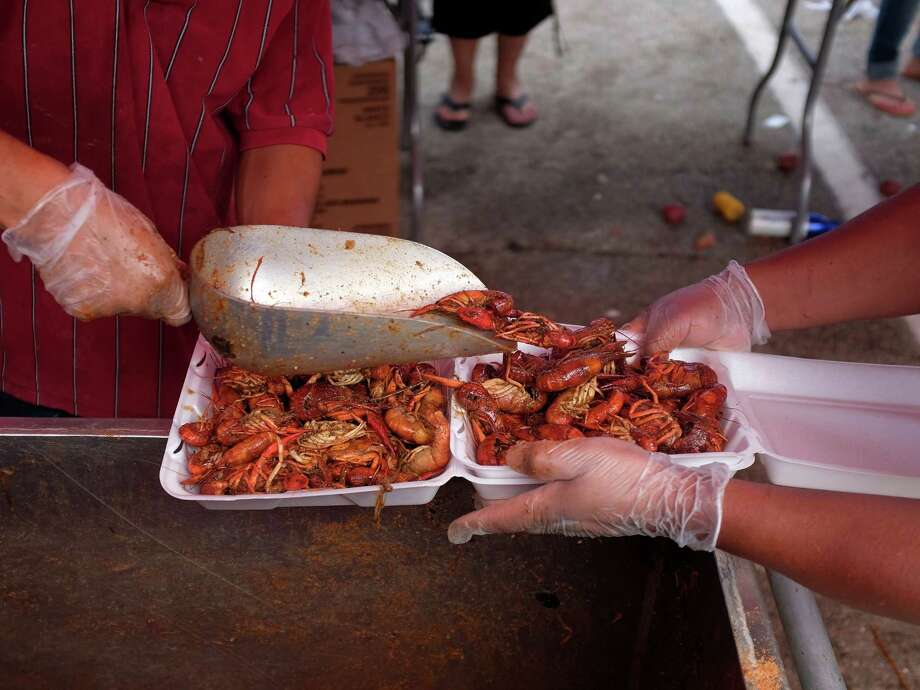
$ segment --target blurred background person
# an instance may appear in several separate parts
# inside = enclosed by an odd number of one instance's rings
[[[898,82],[898,67],[900,47],[916,16],[920,0],[882,0],[879,14],[868,55],[866,79],[856,84],[856,91],[878,110],[897,117],[908,117],[916,113],[916,105],[906,95]],[[906,78],[920,81],[920,36],[913,42],[912,57],[900,74]]]
[[[507,0],[497,3],[489,3],[484,0],[433,0],[433,29],[449,37],[453,58],[453,72],[450,84],[435,112],[435,121],[443,130],[460,131],[466,127],[470,118],[471,99],[475,83],[475,56],[480,39],[492,33],[497,33],[497,63],[494,107],[504,122],[511,127],[520,128],[532,125],[538,118],[537,110],[521,87],[518,75],[518,66],[524,51],[529,32],[553,13],[552,0]]]

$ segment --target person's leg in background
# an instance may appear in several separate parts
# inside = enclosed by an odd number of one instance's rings
[[[868,102],[881,111],[898,116],[910,116],[916,111],[916,105],[907,98],[897,81],[899,51],[901,43],[910,29],[918,8],[919,0],[882,0],[879,14],[868,55],[866,79],[856,85],[856,89]]]
[[[453,122],[468,122],[470,115],[469,107],[475,84],[475,57],[480,39],[471,39],[450,37],[450,42],[453,59],[453,71],[446,99],[440,104],[437,112],[438,116],[442,121]]]
[[[912,57],[905,67],[902,73],[905,77],[915,80],[920,81],[920,36],[919,34],[913,45],[912,52]]]
[[[520,59],[523,54],[528,35],[519,36],[499,35],[498,39],[498,53],[496,77],[496,88],[497,106],[500,110],[503,118],[511,126],[522,127],[531,124],[537,119],[537,111],[533,103],[523,93],[521,89],[518,74],[518,67]]]
[[[505,0],[493,9],[497,14],[498,32],[496,82],[496,108],[507,125],[515,127],[525,127],[537,120],[537,109],[524,92],[520,83],[519,66],[527,41],[528,35],[536,26],[553,13],[552,0],[520,0],[516,2]]]
[[[435,112],[435,121],[443,129],[457,131],[464,128],[470,117],[470,104],[475,84],[475,58],[479,40],[494,31],[491,21],[489,6],[486,0],[475,2],[471,0],[434,0],[432,24],[434,30],[449,37],[453,61],[453,71],[449,87]]]

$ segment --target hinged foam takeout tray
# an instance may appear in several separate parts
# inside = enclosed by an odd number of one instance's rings
[[[920,367],[838,362],[759,354],[689,350],[673,354],[674,358],[720,364],[719,378],[734,395],[735,415],[751,433],[752,443],[772,483],[806,488],[920,498]]]
[[[270,509],[281,506],[291,507],[310,506],[355,505],[374,508],[380,490],[378,486],[358,487],[339,489],[313,489],[273,494],[245,494],[229,496],[211,496],[199,495],[197,487],[185,487],[180,483],[189,476],[186,463],[187,449],[178,434],[179,427],[188,422],[197,421],[208,406],[212,392],[214,372],[223,362],[203,337],[199,336],[191,361],[169,435],[160,473],[161,484],[166,492],[178,499],[195,501],[210,509]],[[439,488],[453,477],[463,475],[457,462],[453,457],[444,473],[429,480],[394,484],[386,497],[386,505],[412,505],[430,502]],[[440,375],[450,376],[453,372],[452,360],[435,363]]]
[[[676,455],[671,459],[689,467],[719,461],[736,470],[751,466],[757,453],[763,460],[770,480],[777,484],[859,492],[920,497],[920,462],[910,466],[920,439],[920,368],[828,362],[745,353],[728,353],[703,350],[678,350],[671,355],[676,359],[707,363],[729,390],[722,427],[728,441],[724,452]],[[376,486],[335,489],[314,489],[275,494],[247,494],[231,496],[201,496],[195,487],[185,488],[180,482],[187,477],[186,449],[178,435],[180,425],[197,419],[208,406],[214,372],[221,362],[204,338],[199,338],[189,367],[161,465],[160,480],[165,491],[177,499],[195,501],[210,509],[269,509],[277,507],[345,505],[374,506],[380,489]],[[428,481],[397,483],[386,496],[386,505],[416,505],[431,502],[440,487],[456,476],[470,481],[480,497],[486,500],[509,498],[541,483],[505,467],[488,467],[475,464],[472,438],[465,413],[450,397],[450,412],[452,457],[444,473]],[[465,378],[478,361],[500,361],[499,355],[436,362],[440,374]]]

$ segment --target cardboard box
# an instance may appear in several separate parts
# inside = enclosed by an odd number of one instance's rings
[[[395,58],[357,66],[335,65],[335,133],[330,139],[313,223],[316,227],[395,236],[399,236],[399,121],[396,104],[397,95]]]

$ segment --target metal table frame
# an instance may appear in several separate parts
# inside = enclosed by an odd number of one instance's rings
[[[717,570],[745,684],[749,690],[758,690],[764,687],[786,690],[790,687],[764,601],[752,563],[718,550],[715,554]],[[0,436],[106,437],[119,438],[131,437],[168,438],[172,420],[160,419],[25,418],[0,418]],[[764,685],[767,678],[770,684]]]
[[[813,592],[776,571],[768,571],[774,597],[801,685],[804,690],[847,690]]]
[[[418,102],[418,61],[420,57],[418,38],[419,8],[417,0],[400,0],[398,5],[401,26],[408,37],[403,62],[403,98],[401,147],[409,153],[411,196],[410,227],[408,239],[420,242],[422,231],[422,216],[424,200],[424,190],[421,151],[421,129]]]
[[[837,28],[847,9],[855,0],[833,0],[817,54],[811,51],[794,23],[794,16],[798,0],[788,0],[779,32],[776,51],[770,67],[757,84],[750,98],[742,143],[746,146],[751,145],[758,103],[764,89],[775,74],[790,38],[793,42],[812,71],[812,75],[801,119],[799,145],[801,161],[798,184],[798,195],[792,241],[804,240],[807,225],[812,177],[812,160],[813,156],[811,135],[814,108],[826,73],[828,60]]]

